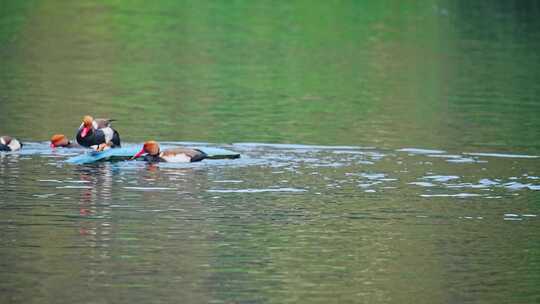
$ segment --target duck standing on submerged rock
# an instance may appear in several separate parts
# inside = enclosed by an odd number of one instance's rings
[[[120,137],[118,132],[111,127],[111,119],[93,119],[93,117],[87,115],[83,117],[83,121],[77,132],[76,139],[81,146],[93,148],[97,151],[102,151],[107,148],[112,147],[120,147]]]
[[[152,162],[176,162],[180,163],[197,162],[202,160],[208,157],[207,154],[202,151],[197,149],[179,148],[175,148],[163,151],[160,151],[159,144],[155,141],[148,141],[144,143],[142,150],[132,157],[132,159],[140,158],[145,153],[145,160]]]
[[[50,147],[53,148],[61,147],[68,148],[82,148],[79,144],[71,142],[64,134],[56,134],[51,137],[50,143],[51,141]]]
[[[0,151],[10,152],[11,151],[17,151],[21,149],[22,147],[22,143],[18,140],[9,136],[0,136]]]

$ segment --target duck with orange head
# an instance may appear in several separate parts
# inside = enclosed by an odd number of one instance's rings
[[[60,147],[65,148],[81,148],[80,144],[75,143],[70,140],[63,134],[54,134],[51,138],[50,143],[50,147],[52,148],[56,148]]]
[[[144,155],[144,160],[151,162],[173,162],[180,163],[197,162],[209,157],[206,153],[202,151],[197,149],[181,148],[175,148],[162,151],[161,152],[159,144],[155,141],[146,141],[140,151],[131,158],[134,159],[138,158]]]
[[[94,119],[92,116],[86,115],[83,119],[82,123],[77,132],[76,137],[77,142],[82,146],[92,148],[98,151],[101,151],[110,147],[120,147],[120,137],[118,132],[111,127],[111,119]]]

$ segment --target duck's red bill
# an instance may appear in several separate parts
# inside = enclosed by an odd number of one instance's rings
[[[143,149],[133,156],[132,159],[135,159],[141,156],[145,153],[144,148]]]
[[[81,132],[81,137],[83,138],[88,134],[89,130],[89,129],[88,127],[84,127],[82,131]]]

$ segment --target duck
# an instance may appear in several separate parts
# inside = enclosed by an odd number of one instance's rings
[[[208,158],[208,155],[202,151],[197,149],[181,148],[175,148],[162,151],[161,152],[159,144],[154,140],[144,142],[143,147],[138,153],[134,155],[131,159],[136,159],[146,154],[144,157],[146,161],[153,162],[169,162],[182,163],[197,162],[202,160]]]
[[[0,136],[0,151],[8,152],[13,151],[17,151],[21,149],[23,145],[22,144],[19,140],[10,136]]]
[[[71,141],[63,134],[54,134],[51,138],[50,143],[51,141],[50,147],[53,148],[61,147],[66,148],[80,148],[82,147],[78,144]]]
[[[76,142],[82,146],[92,148],[97,151],[102,151],[105,149],[113,147],[120,147],[120,137],[118,132],[111,127],[111,122],[114,120],[108,119],[95,119],[89,115],[85,115],[82,122],[77,132],[76,137]]]

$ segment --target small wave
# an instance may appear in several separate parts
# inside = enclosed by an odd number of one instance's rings
[[[360,176],[370,180],[381,180],[385,179],[386,175],[387,174],[381,173],[371,173],[373,174],[367,173],[361,173]]]
[[[529,184],[525,184],[517,182],[511,182],[503,184],[503,187],[513,190],[518,190],[527,188],[531,190],[540,190],[540,185]]]
[[[207,192],[216,193],[255,193],[274,192],[304,192],[308,191],[304,189],[292,188],[279,188],[257,189],[249,188],[247,189],[215,189],[207,190]]]
[[[476,189],[474,188],[482,189],[490,187],[488,186],[490,185],[480,184],[464,183],[460,183],[458,184],[445,184],[446,187],[451,188],[471,188]]]
[[[446,153],[446,151],[440,150],[427,149],[415,148],[402,148],[395,151],[401,152],[405,152],[413,154],[437,154]]]
[[[457,158],[455,159],[448,159],[445,161],[452,163],[473,163],[480,162],[472,158]]]
[[[416,185],[424,187],[434,187],[435,185],[435,184],[427,182],[411,182],[408,184],[415,185]]]
[[[32,195],[35,197],[42,198],[48,198],[56,195],[56,193],[49,193],[45,194],[36,194]]]
[[[479,183],[487,186],[496,185],[500,184],[496,181],[491,180],[486,178],[479,180]]]
[[[462,155],[446,154],[429,154],[426,156],[434,158],[442,158],[446,159],[447,162],[454,163],[474,163],[479,162],[478,160],[468,157],[463,157]]]
[[[282,149],[305,150],[347,150],[368,149],[374,149],[374,147],[347,146],[331,146],[313,145],[291,144],[278,144],[256,143],[234,143],[233,146],[238,147],[244,147],[251,148],[264,147]]]
[[[62,189],[91,189],[94,187],[90,186],[59,186],[55,188]]]
[[[212,182],[216,183],[242,183],[245,181],[239,180],[216,180]]]
[[[159,187],[122,187],[125,189],[131,190],[148,191],[154,191],[171,190],[176,190],[175,188]]]
[[[515,154],[494,153],[493,153],[463,153],[467,155],[478,156],[495,157],[506,158],[539,158],[540,156],[531,155]]]
[[[440,158],[455,159],[459,159],[463,157],[461,155],[447,154],[429,154],[428,157]]]
[[[429,175],[422,178],[427,179],[429,179],[435,181],[441,182],[445,182],[450,180],[459,179],[459,176],[455,176],[451,175],[447,176],[443,175]]]
[[[422,194],[419,196],[424,197],[455,197],[460,198],[475,197],[484,196],[480,194],[468,193],[459,193],[457,194]]]

